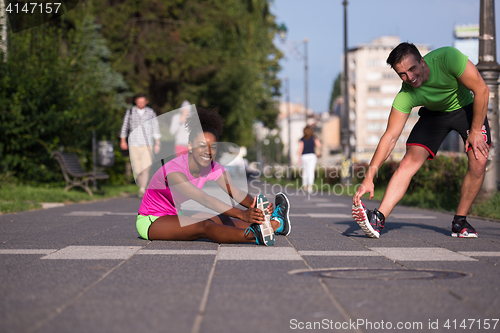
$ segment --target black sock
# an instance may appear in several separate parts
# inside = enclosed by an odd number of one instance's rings
[[[466,216],[456,215],[454,217],[454,221],[465,220],[466,218]]]
[[[385,222],[385,218],[384,214],[377,209],[376,208],[377,214],[377,216],[378,214],[380,218],[381,216],[381,220],[384,222]]]

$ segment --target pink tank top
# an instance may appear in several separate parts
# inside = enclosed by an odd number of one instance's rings
[[[202,170],[198,178],[193,177],[189,171],[188,160],[188,153],[175,158],[167,163],[159,169],[151,179],[142,200],[139,210],[139,214],[144,216],[151,215],[155,216],[178,215],[178,209],[181,204],[189,199],[177,191],[170,189],[166,177],[169,173],[176,172],[180,172],[186,175],[189,181],[198,188],[202,189],[206,182],[211,181],[215,181],[222,175],[225,170],[219,163],[215,162],[210,166]]]

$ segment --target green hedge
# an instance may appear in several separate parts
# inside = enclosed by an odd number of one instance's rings
[[[455,210],[458,204],[460,196],[460,190],[463,178],[467,170],[467,159],[465,156],[457,157],[451,157],[440,155],[433,159],[426,161],[419,171],[413,177],[406,194],[400,203],[406,205],[418,206],[424,208],[448,210]],[[388,186],[389,181],[399,165],[399,161],[388,161],[380,167],[374,181],[375,189],[384,189]],[[331,168],[319,168],[317,173],[318,179],[330,185],[334,185],[340,182],[340,167],[333,167]],[[358,163],[353,166],[353,184],[359,184],[363,181],[368,165],[365,163]]]
[[[464,156],[458,157],[438,156],[432,160],[428,160],[413,177],[406,194],[401,201],[401,204],[421,207],[426,208],[448,210],[455,210],[458,205],[460,197],[460,190],[463,178],[467,170],[467,158]],[[374,181],[376,187],[386,187],[391,177],[399,165],[400,162],[390,161],[383,164],[379,170],[378,175]]]
[[[411,180],[408,191],[413,191],[420,188],[435,192],[455,192],[460,191],[461,184],[464,176],[467,170],[467,159],[465,156],[459,157],[438,156],[432,160],[428,160],[424,164]],[[386,186],[400,163],[392,160],[382,165],[374,182],[376,186]]]

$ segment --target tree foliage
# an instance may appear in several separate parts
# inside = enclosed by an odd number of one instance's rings
[[[216,104],[226,121],[222,139],[244,145],[252,144],[252,123],[257,119],[274,128],[277,114],[275,98],[279,93],[280,82],[275,75],[280,68],[278,62],[282,56],[272,43],[277,27],[269,10],[270,0],[156,0],[152,1],[118,0],[91,1],[87,0],[60,17],[29,29],[19,29],[9,35],[8,57],[5,62],[0,59],[0,173],[7,172],[23,180],[50,181],[62,179],[59,167],[49,153],[60,148],[78,153],[88,163],[91,153],[92,131],[96,131],[97,139],[117,139],[125,110],[131,105],[125,102],[126,97],[141,91],[149,95],[150,104],[159,114],[179,108],[183,100],[206,107]],[[120,164],[107,172],[117,174],[123,167],[123,160]]]
[[[114,71],[106,60],[109,56],[109,51],[99,32],[99,28],[84,8],[77,11],[72,11],[73,16],[66,16],[64,21],[52,22],[10,35],[7,62],[0,61],[0,165],[4,172],[14,172],[16,176],[25,180],[50,181],[62,179],[61,171],[49,153],[63,146],[68,150],[78,152],[84,157],[89,157],[91,149],[92,130],[95,130],[99,138],[114,136],[119,127],[121,115],[116,112],[125,107],[124,93],[127,87],[123,77]]]
[[[330,98],[329,106],[329,110],[333,110],[334,105],[336,98],[340,96],[341,94],[341,74],[339,73],[335,79],[333,83],[332,90]]]
[[[124,0],[94,1],[95,14],[103,28],[102,33],[108,41],[112,54],[114,68],[124,75],[127,82],[135,92],[146,92],[149,96],[150,104],[159,114],[179,108],[183,100],[205,107],[216,105],[220,107],[220,113],[225,119],[223,139],[245,145],[252,143],[252,122],[256,119],[262,120],[270,127],[274,127],[277,113],[274,97],[279,94],[280,81],[275,77],[279,67],[278,62],[282,55],[271,42],[277,30],[273,15],[269,11],[269,0],[166,0],[146,1]]]

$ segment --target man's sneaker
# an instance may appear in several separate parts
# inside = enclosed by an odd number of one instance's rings
[[[286,236],[290,233],[291,229],[291,225],[289,217],[289,213],[290,207],[289,201],[287,197],[284,193],[281,192],[276,195],[275,199],[275,203],[276,207],[272,215],[271,216],[271,220],[278,220],[281,225],[275,232],[276,235],[282,235]]]
[[[261,210],[264,214],[265,218],[262,224],[258,224],[260,231],[261,229],[262,236],[266,245],[273,245],[275,236],[270,220],[271,220],[270,214],[268,212],[269,201],[268,201],[267,197],[261,194],[257,198],[257,208]],[[257,234],[256,237],[257,239]]]
[[[352,215],[354,219],[365,233],[368,236],[372,238],[379,238],[380,234],[384,227],[385,220],[385,216],[380,212],[376,209],[372,211],[366,208],[361,201],[359,207],[353,204],[352,209]]]
[[[245,236],[249,234],[250,230],[251,231],[253,232],[255,236],[255,240],[258,245],[272,246],[274,243],[274,234],[272,234],[272,238],[268,236],[264,236],[261,227],[262,225],[257,223],[253,223],[248,227],[246,228],[245,232]]]
[[[464,238],[477,238],[478,234],[473,227],[469,224],[465,218],[460,218],[453,221],[452,222],[452,232],[451,236],[453,237]]]

